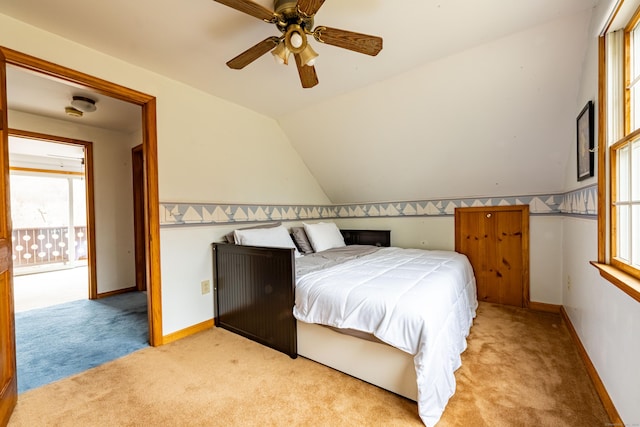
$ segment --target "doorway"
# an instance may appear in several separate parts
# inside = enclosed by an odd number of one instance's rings
[[[87,163],[85,156],[85,146],[91,143],[75,143],[52,136],[37,135],[26,132],[10,133],[9,144],[12,232],[13,251],[14,305],[16,313],[82,299],[89,299],[89,272],[92,268],[87,244],[93,224],[88,221],[88,206],[93,204],[93,200],[86,200],[94,194],[87,189],[93,185],[86,180],[85,168]]]
[[[157,141],[156,116],[156,99],[152,96],[55,64],[0,46],[0,56],[4,56],[3,69],[9,64],[46,77],[63,81],[74,87],[81,88],[112,98],[141,106],[142,140],[144,163],[143,173],[144,177],[144,198],[143,202],[145,214],[144,229],[144,254],[148,304],[149,342],[152,346],[163,345],[162,322],[161,286],[160,276],[159,213]],[[11,323],[5,326],[9,335],[13,327]],[[89,242],[89,251],[92,245],[96,242]],[[96,280],[93,276],[90,280]]]

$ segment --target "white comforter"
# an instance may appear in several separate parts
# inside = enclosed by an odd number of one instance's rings
[[[368,332],[385,342],[414,356],[418,387],[418,406],[421,419],[428,426],[436,425],[448,401],[455,391],[455,371],[461,364],[460,354],[466,349],[466,341],[477,307],[476,287],[472,268],[466,256],[454,252],[393,248],[381,248],[378,252],[300,276],[296,281],[294,316],[301,321]]]

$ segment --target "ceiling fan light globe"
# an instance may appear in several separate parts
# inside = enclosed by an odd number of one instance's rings
[[[306,48],[307,44],[307,39],[303,29],[300,25],[296,24],[291,24],[288,26],[283,40],[287,48],[294,54],[298,54]]]
[[[283,65],[288,65],[288,58],[290,54],[289,50],[284,43],[281,42],[271,52],[275,59],[276,63]]]
[[[295,32],[291,35],[290,40],[290,42],[293,47],[297,49],[301,47],[303,43],[303,39],[301,35],[299,33]]]
[[[319,55],[312,49],[311,45],[307,44],[307,46],[300,53],[300,58],[303,65],[310,66],[314,66],[315,64],[316,59]]]

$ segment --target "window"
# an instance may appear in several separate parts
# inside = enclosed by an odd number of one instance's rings
[[[53,174],[31,171],[12,171],[10,176],[11,186],[11,213],[13,226],[12,231],[14,268],[41,266],[45,264],[68,264],[87,257],[86,239],[86,193],[84,180],[81,176]]]
[[[599,214],[608,213],[608,226],[604,234],[610,236],[608,253],[601,248],[601,256],[605,253],[606,259],[600,260],[640,280],[640,8],[634,14],[623,30],[608,33],[605,37],[604,46],[606,100],[606,111],[604,123],[607,130],[600,136],[607,141],[600,144],[601,152],[600,166],[607,171],[599,174],[600,188],[600,195],[609,194],[608,210]],[[603,188],[607,182],[609,188]]]
[[[640,134],[634,134],[634,138],[627,138],[611,147],[612,169],[612,201],[611,205],[612,219],[612,249],[611,264],[633,275],[640,277],[638,273],[640,268]]]

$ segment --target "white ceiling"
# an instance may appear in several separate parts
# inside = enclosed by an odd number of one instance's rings
[[[115,99],[73,86],[68,83],[14,66],[7,66],[7,96],[10,109],[62,120],[70,121],[79,124],[96,127],[127,132],[133,132],[141,128],[142,111],[140,106]],[[83,96],[88,97],[96,101],[96,111],[89,113],[84,113],[82,117],[70,117],[65,112],[65,107],[69,107],[73,96]]]
[[[579,86],[588,45],[590,12],[599,0],[327,0],[315,17],[314,23],[383,37],[385,46],[378,56],[372,57],[311,41],[319,55],[316,66],[320,84],[310,89],[302,89],[295,65],[277,65],[268,53],[242,70],[230,70],[224,63],[241,52],[279,31],[269,24],[210,0],[116,0],[97,2],[82,0],[1,0],[1,13],[274,118],[331,201],[335,203],[401,200],[420,200],[434,197],[499,196],[554,193],[564,189],[577,110]],[[30,81],[9,85],[10,108],[36,108],[32,100],[38,98],[39,114],[60,113],[74,92],[68,88],[44,89],[35,94],[24,91],[41,83]],[[111,105],[108,99],[98,98],[98,111],[120,110],[124,105]],[[9,83],[30,79],[9,74]],[[261,5],[272,9],[272,0],[255,0]],[[57,99],[47,99],[49,90]]]
[[[301,89],[295,65],[278,66],[268,54],[241,70],[230,70],[224,63],[268,36],[280,34],[274,26],[210,0],[114,0],[97,2],[82,0],[1,0],[0,12],[87,46],[146,68],[269,116],[277,118],[304,106],[311,105],[400,74],[426,63],[530,27],[593,7],[596,0],[480,0],[327,0],[316,16],[315,23],[384,37],[384,48],[378,56],[372,57],[312,41],[314,48],[320,55],[315,66],[321,83],[312,89]],[[273,10],[272,0],[256,0],[261,5]]]

